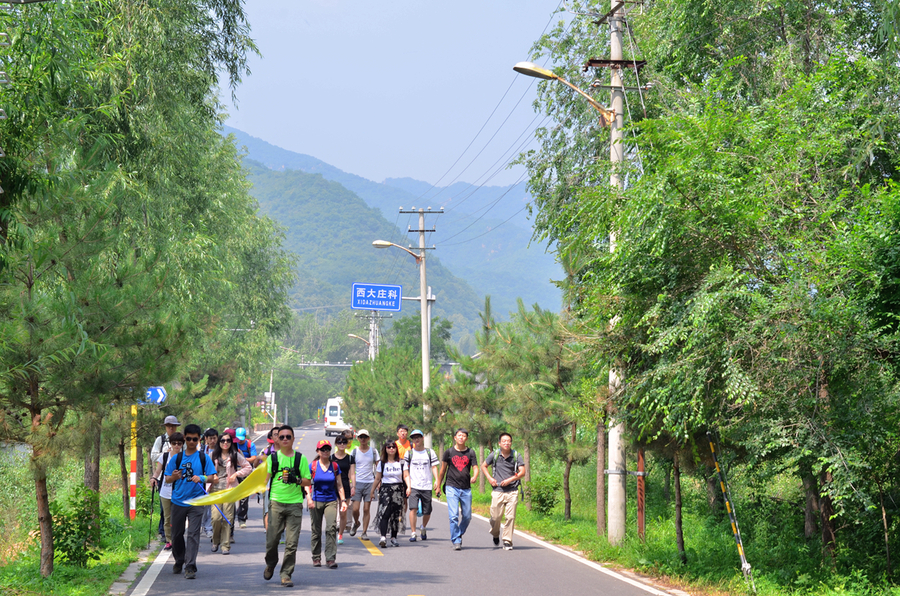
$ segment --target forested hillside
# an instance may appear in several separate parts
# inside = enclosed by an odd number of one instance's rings
[[[401,229],[406,229],[408,215],[398,220],[398,208],[430,207],[436,210],[444,206],[448,213],[435,219],[433,227],[437,230],[430,241],[436,245],[439,258],[454,274],[464,279],[481,295],[490,294],[497,314],[504,318],[508,312],[516,309],[516,299],[521,297],[526,304],[539,303],[542,307],[557,310],[560,305],[560,292],[551,280],[561,279],[562,273],[552,254],[547,253],[541,243],[531,243],[532,226],[528,219],[526,205],[531,200],[523,184],[503,187],[495,186],[476,187],[460,181],[445,188],[433,188],[427,183],[409,178],[389,179],[379,183],[343,171],[311,156],[292,152],[273,145],[231,127],[225,127],[223,132],[236,136],[238,148],[245,147],[249,158],[277,171],[296,170],[321,174],[323,178],[337,182],[357,195],[370,207],[377,208],[388,222],[396,221]],[[405,235],[397,243],[409,241]]]
[[[278,173],[251,159],[244,159],[252,186],[251,192],[259,202],[261,211],[285,227],[285,247],[297,255],[298,280],[292,292],[292,306],[297,309],[332,306],[332,312],[349,307],[351,287],[354,282],[402,284],[404,296],[419,296],[419,274],[414,259],[399,249],[378,250],[371,245],[375,239],[384,239],[406,245],[409,241],[375,209],[368,206],[357,196],[336,182],[326,180],[322,175],[290,170]],[[433,315],[452,320],[454,337],[458,342],[475,329],[482,298],[464,281],[451,274],[433,254],[429,254],[427,269],[428,282],[437,298]],[[418,311],[418,306],[406,301],[403,308]]]

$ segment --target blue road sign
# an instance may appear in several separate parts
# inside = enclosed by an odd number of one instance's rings
[[[147,404],[159,405],[163,403],[167,397],[167,393],[164,388],[160,386],[150,387],[146,390],[146,396],[142,403]]]
[[[365,283],[354,283],[352,286],[351,309],[372,310],[380,310],[396,312],[400,312],[402,300],[402,287],[398,285],[370,284]]]

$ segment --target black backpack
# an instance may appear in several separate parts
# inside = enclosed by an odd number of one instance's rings
[[[268,486],[268,490],[271,491],[272,482],[281,470],[278,457],[278,450],[272,452],[271,456],[273,459],[272,473],[270,476]],[[300,461],[303,457],[300,453],[295,451],[293,466],[292,465],[294,474],[297,478],[300,478]],[[306,496],[306,491],[305,487],[301,485],[301,492],[304,497]]]

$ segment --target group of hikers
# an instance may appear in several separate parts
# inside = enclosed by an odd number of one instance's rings
[[[523,458],[511,448],[512,435],[501,432],[497,446],[479,466],[475,451],[467,446],[468,430],[461,428],[455,432],[452,445],[439,460],[435,451],[425,447],[423,431],[399,424],[395,438],[385,441],[380,450],[371,445],[369,430],[347,431],[335,438],[334,447],[328,439],[317,442],[314,461],[294,450],[295,430],[289,425],[276,426],[267,433],[268,446],[259,453],[245,428],[218,430],[189,424],[179,433],[180,421],[173,415],[164,419],[165,433],[157,437],[150,454],[156,464],[151,480],[152,487],[159,492],[161,511],[159,530],[165,549],[171,549],[174,560],[173,572],[194,580],[201,533],[211,541],[211,552],[229,555],[234,539],[235,522],[243,529],[248,520],[249,497],[208,505],[195,505],[191,502],[208,494],[234,489],[257,468],[265,466],[265,486],[262,499],[266,544],[264,579],[271,580],[278,564],[280,543],[285,545],[280,570],[281,585],[291,587],[305,503],[310,514],[312,566],[331,568],[337,568],[337,548],[344,540],[344,532],[368,542],[371,502],[378,501],[372,529],[380,535],[379,547],[399,547],[398,534],[405,532],[408,519],[411,542],[427,539],[433,497],[446,494],[452,549],[462,550],[462,540],[472,516],[472,484],[481,473],[493,489],[490,511],[490,530],[494,545],[512,551],[519,483],[525,472]]]

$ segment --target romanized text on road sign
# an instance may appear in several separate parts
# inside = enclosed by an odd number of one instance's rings
[[[372,310],[380,310],[396,312],[400,312],[402,299],[402,287],[398,285],[370,284],[369,283],[354,283],[352,286],[351,309]]]

